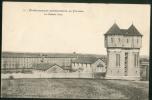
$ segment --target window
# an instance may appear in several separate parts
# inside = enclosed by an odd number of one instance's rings
[[[125,71],[124,75],[127,76],[128,74],[128,53],[126,51],[125,56]]]
[[[127,42],[128,44],[128,40],[127,38]]]
[[[138,53],[135,53],[134,56],[134,66],[137,67],[138,65]]]
[[[116,54],[116,66],[120,66],[120,54]]]
[[[118,38],[118,39],[120,43],[120,38]]]
[[[113,42],[113,38],[111,38],[111,42]]]

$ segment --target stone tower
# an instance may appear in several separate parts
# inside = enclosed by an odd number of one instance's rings
[[[105,46],[107,49],[107,67],[106,78],[109,79],[117,79],[134,80],[140,80],[140,76],[139,59],[139,52],[141,47],[142,41],[142,37],[141,33],[137,30],[133,24],[127,29],[120,29],[116,23],[114,23],[112,27],[104,34],[105,36]]]

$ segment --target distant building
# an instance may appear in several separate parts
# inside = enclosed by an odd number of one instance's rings
[[[118,79],[135,80],[139,80],[140,78],[140,73],[139,56],[139,52],[141,47],[142,37],[141,33],[136,29],[134,25],[132,25],[127,29],[120,29],[116,23],[105,33],[105,46],[107,49],[107,69],[106,78],[109,79]]]
[[[82,57],[78,58],[74,60],[72,60],[72,69],[77,69],[81,68],[82,69],[81,72],[85,72],[83,73],[88,72],[106,72],[106,65],[104,61],[103,62],[102,58],[88,57]],[[78,69],[77,71],[79,71]]]
[[[149,79],[149,59],[147,58],[141,58],[140,61],[140,74],[141,80],[146,81],[150,80]]]
[[[32,72],[34,70],[45,71],[50,68],[54,68],[53,65],[57,66],[55,68],[59,67],[63,69],[65,71],[63,72],[68,72],[72,71],[72,67],[71,62],[78,58],[78,57],[82,58],[83,57],[87,58],[92,57],[98,58],[103,56],[99,55],[88,55],[72,53],[73,54],[55,53],[22,53],[6,52],[2,52],[1,63],[1,71],[4,72],[22,72],[24,70]],[[105,59],[105,56],[102,57]]]
[[[73,71],[77,72],[86,73],[92,73],[94,78],[100,78],[104,76],[106,72],[106,64],[103,58],[89,57],[80,57],[74,60],[72,60],[72,67]]]
[[[43,66],[44,70],[46,67],[50,67],[55,64],[56,64],[60,66],[64,69],[68,71],[67,72],[69,71],[71,67],[70,68],[71,64],[71,60],[76,58],[76,55],[72,54],[57,54],[53,53],[55,54],[43,53],[22,53],[6,52],[2,52],[1,65],[2,72],[7,71],[12,71],[12,70],[16,71],[21,72],[22,69],[26,69],[31,70],[38,69],[39,66]]]

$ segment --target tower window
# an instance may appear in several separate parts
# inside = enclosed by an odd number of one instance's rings
[[[127,76],[128,72],[127,73],[128,69],[128,53],[126,51],[125,56],[125,67],[124,71],[125,69],[124,73],[125,71],[124,75]]]
[[[118,38],[118,39],[120,43],[120,38]]]
[[[111,42],[113,42],[113,38],[111,38]]]
[[[138,65],[138,53],[135,53],[134,56],[134,66],[137,67]]]
[[[116,54],[116,66],[120,66],[120,54]]]
[[[127,38],[127,42],[128,44],[128,40]]]

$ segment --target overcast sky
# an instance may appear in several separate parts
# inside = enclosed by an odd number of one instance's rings
[[[102,54],[106,54],[106,49],[104,46],[104,33],[116,22],[120,28],[124,28],[127,29],[133,23],[138,30],[143,34],[142,42],[141,55],[149,55],[149,51],[150,19],[150,5],[139,5],[107,4],[88,4],[86,3],[82,4],[58,3],[23,3],[12,3],[4,2],[3,5],[3,15],[2,19],[3,23],[2,34],[2,51],[8,51],[31,52],[47,52],[66,53],[70,53],[74,52],[81,53]],[[76,13],[68,12],[59,12],[60,15],[43,15],[49,12],[33,11],[29,11],[29,9],[40,10],[72,10],[76,10],[81,12],[74,12]],[[48,14],[57,14],[57,12],[51,12]]]

